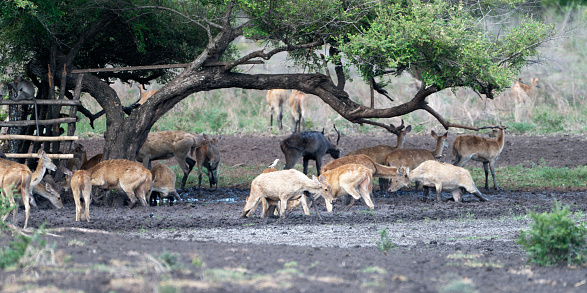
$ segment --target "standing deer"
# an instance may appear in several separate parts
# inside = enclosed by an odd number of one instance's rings
[[[292,90],[292,92],[289,96],[289,104],[291,111],[292,115],[293,127],[293,133],[298,133],[305,129],[305,107],[304,103],[305,97],[305,93],[297,90]]]
[[[352,201],[343,209],[343,212],[348,211],[358,199],[362,198],[367,206],[373,211],[374,206],[370,195],[372,191],[372,170],[360,164],[347,164],[324,172],[322,175],[328,184],[331,190],[333,198],[332,200],[325,198],[325,202],[327,211],[331,212],[333,208],[332,203],[333,200],[346,195],[350,195],[352,197]]]
[[[441,194],[443,190],[447,191],[451,191],[455,202],[461,202],[462,195],[461,188],[463,188],[468,192],[476,196],[482,201],[488,201],[476,187],[468,170],[463,168],[440,162],[433,160],[429,160],[424,162],[412,171],[404,167],[400,167],[400,175],[397,180],[393,180],[388,191],[394,192],[404,187],[410,187],[412,182],[419,182],[424,188],[423,201],[426,202],[430,188],[436,188],[437,204],[443,200]]]
[[[284,169],[292,169],[297,161],[301,156],[303,159],[303,173],[308,174],[308,164],[309,160],[316,160],[316,167],[318,176],[320,175],[321,165],[323,156],[328,153],[335,159],[338,159],[341,155],[343,151],[337,146],[340,139],[340,132],[337,131],[338,137],[335,145],[330,140],[325,138],[324,133],[313,131],[306,131],[293,134],[280,142],[280,147],[286,158],[286,164]]]
[[[92,179],[90,173],[85,170],[78,170],[73,172],[65,168],[64,172],[67,176],[67,181],[72,191],[75,204],[76,208],[76,221],[85,220],[90,223],[89,205],[90,207],[91,199]],[[82,206],[81,200],[83,198],[85,210]]]
[[[20,192],[25,209],[25,222],[23,228],[27,228],[30,211],[30,200],[33,186],[39,184],[43,178],[47,169],[54,171],[56,170],[56,166],[52,163],[51,159],[47,157],[45,153],[41,148],[38,153],[39,159],[35,172],[31,172],[29,168],[25,165],[4,159],[0,159],[0,185],[2,189],[2,193],[4,197],[8,197],[11,205],[16,205],[13,195],[13,189],[16,189]],[[13,211],[13,221],[16,221],[18,206]],[[10,213],[7,213],[2,220],[5,221]]]
[[[137,161],[142,162],[146,168],[151,169],[152,167],[152,161],[168,159],[174,157],[178,163],[184,174],[182,179],[181,188],[184,189],[189,174],[195,165],[195,161],[188,156],[190,154],[194,157],[197,147],[201,146],[196,137],[188,132],[180,131],[161,131],[149,133],[147,138],[137,155]]]
[[[518,103],[524,103],[525,99],[524,95],[529,97],[531,93],[536,86],[538,81],[539,81],[539,78],[531,78],[531,84],[529,85],[522,83],[522,79],[518,78],[514,83],[512,87],[512,91],[514,92],[515,96],[515,102]]]
[[[203,172],[202,167],[204,167],[207,169],[208,173],[210,188],[214,185],[218,188],[218,181],[217,170],[220,164],[220,153],[216,144],[223,138],[221,137],[211,139],[205,134],[203,134],[203,142],[202,140],[197,148],[196,147],[195,153],[198,169],[198,188],[201,189],[202,175]]]
[[[323,177],[318,177],[314,176],[311,180],[304,174],[294,169],[290,169],[260,174],[252,181],[250,194],[240,216],[242,218],[251,214],[258,205],[260,200],[263,205],[263,219],[267,210],[267,200],[279,201],[280,207],[280,214],[282,219],[286,217],[287,205],[290,199],[300,198],[305,215],[309,215],[309,211],[304,194],[304,192],[314,193],[325,198],[326,202],[331,202],[333,199],[331,191],[328,184]],[[317,216],[318,212],[315,205]]]
[[[397,141],[395,146],[387,145],[380,145],[359,149],[346,154],[346,156],[356,155],[363,154],[369,156],[374,162],[382,165],[386,165],[385,161],[388,154],[397,149],[403,148],[404,143],[406,134],[411,133],[411,124],[404,128],[404,121],[402,120],[401,126],[395,127],[392,123],[391,126],[395,129],[393,133],[397,134]],[[386,179],[379,179],[380,191],[387,190],[388,182]]]
[[[176,180],[176,175],[167,165],[163,164],[155,164],[151,170],[153,177],[153,184],[149,201],[150,205],[156,205],[156,198],[158,194],[161,200],[164,198],[169,198],[170,202],[174,199],[180,202],[182,201],[177,192],[175,188]]]
[[[273,114],[275,113],[277,124],[280,131],[283,127],[282,123],[283,111],[283,106],[287,97],[287,91],[284,89],[272,89],[267,92],[266,99],[267,103],[270,107],[270,126],[274,125],[273,124]]]
[[[494,187],[497,191],[498,188],[495,177],[495,172],[494,170],[495,162],[504,148],[504,139],[505,135],[504,131],[508,127],[498,126],[492,127],[498,129],[496,140],[495,139],[473,135],[465,135],[457,136],[453,142],[453,146],[452,148],[455,159],[453,165],[461,167],[465,165],[470,159],[482,162],[485,173],[486,182],[485,183],[485,189],[489,189],[488,184],[488,166],[491,171]]]

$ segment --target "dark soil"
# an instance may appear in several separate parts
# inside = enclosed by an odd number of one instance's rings
[[[207,189],[197,190],[192,187],[181,191],[181,197],[189,203],[129,209],[122,204],[125,196],[116,196],[113,205],[93,204],[90,209],[92,222],[75,222],[74,203],[64,194],[65,209],[55,210],[39,199],[40,209],[32,209],[29,227],[40,227],[44,222],[50,233],[43,237],[50,245],[48,251],[54,252],[53,259],[37,259],[28,267],[0,271],[1,292],[8,292],[181,292],[475,292],[586,292],[587,267],[540,267],[528,265],[525,252],[514,242],[521,229],[527,229],[531,222],[526,215],[528,210],[548,211],[555,199],[575,212],[587,212],[587,194],[583,191],[537,190],[533,191],[483,190],[490,202],[480,202],[471,195],[464,196],[464,203],[421,201],[422,191],[404,191],[389,197],[374,196],[375,209],[371,211],[361,202],[346,213],[341,213],[341,201],[335,202],[335,213],[326,213],[323,204],[318,204],[323,220],[319,221],[315,215],[304,216],[300,208],[284,221],[273,218],[261,219],[259,210],[253,218],[238,219],[249,190],[236,188]],[[522,164],[528,167],[537,164],[560,167],[573,167],[586,165],[587,140],[582,136],[508,136],[497,166]],[[224,136],[219,145],[224,166],[266,165],[283,156],[278,145],[283,136]],[[347,151],[378,144],[395,144],[395,137],[341,137],[341,146]],[[404,147],[433,148],[430,136],[409,136]],[[386,229],[394,246],[385,254],[376,245],[382,241],[379,232]],[[82,140],[91,155],[101,151],[103,140]],[[5,233],[0,245],[6,246],[9,238]],[[451,162],[453,156],[445,151],[446,161]],[[24,219],[22,210],[19,214],[20,226]],[[481,165],[474,161],[468,165]],[[484,182],[476,182],[481,188]]]

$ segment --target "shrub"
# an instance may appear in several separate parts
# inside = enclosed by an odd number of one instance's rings
[[[585,262],[585,255],[587,252],[587,229],[583,222],[577,225],[574,220],[569,217],[570,212],[568,207],[561,207],[561,204],[555,201],[553,211],[539,214],[534,212],[529,213],[530,217],[534,220],[534,223],[528,231],[522,231],[516,242],[526,250],[530,262],[542,266],[548,266],[565,262],[569,265],[574,264],[581,264]]]
[[[381,241],[377,243],[377,247],[385,254],[394,247],[394,245],[391,240],[387,233],[387,231],[385,228],[379,231],[379,232],[381,239]]]

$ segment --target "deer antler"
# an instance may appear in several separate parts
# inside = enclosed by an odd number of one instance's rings
[[[335,125],[336,124],[333,124],[334,128],[337,133],[337,138],[336,145],[340,144],[339,143],[340,138],[341,134],[340,133],[337,129]]]

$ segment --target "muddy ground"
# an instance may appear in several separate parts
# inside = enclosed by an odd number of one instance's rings
[[[0,289],[4,292],[344,292],[586,292],[587,268],[560,266],[546,268],[527,265],[525,253],[514,242],[521,229],[527,229],[531,222],[526,215],[528,210],[548,211],[555,198],[575,212],[587,212],[587,195],[585,191],[539,190],[482,190],[489,198],[490,202],[480,202],[471,195],[464,196],[464,203],[421,201],[422,193],[411,190],[387,197],[374,195],[375,210],[371,211],[363,204],[357,204],[349,212],[341,213],[341,201],[336,202],[334,214],[325,213],[323,203],[319,205],[323,221],[318,220],[314,213],[307,217],[299,209],[284,221],[273,218],[261,219],[259,211],[250,219],[238,219],[248,192],[248,182],[228,188],[196,190],[189,181],[190,188],[181,191],[181,197],[189,203],[168,206],[128,208],[122,204],[124,197],[115,197],[114,206],[93,204],[91,208],[91,222],[75,222],[74,203],[64,194],[65,208],[57,211],[39,199],[40,207],[32,210],[29,225],[36,228],[44,223],[50,234],[44,236],[48,243],[49,258],[38,258],[27,267],[0,271]],[[534,164],[562,167],[585,166],[587,142],[584,136],[509,136],[497,166],[522,164],[530,168]],[[285,136],[224,136],[219,145],[224,166],[246,167],[270,163],[276,158],[284,159],[277,143]],[[341,146],[346,150],[384,143],[395,144],[395,138],[384,137],[346,136],[341,138]],[[430,136],[412,136],[407,137],[405,147],[433,148]],[[90,156],[100,151],[104,141],[93,139],[82,141]],[[387,230],[393,245],[385,255],[379,247],[381,230]],[[0,245],[6,246],[8,238],[3,234]],[[22,210],[19,215],[20,225],[24,219]],[[453,161],[448,153],[445,161]]]

